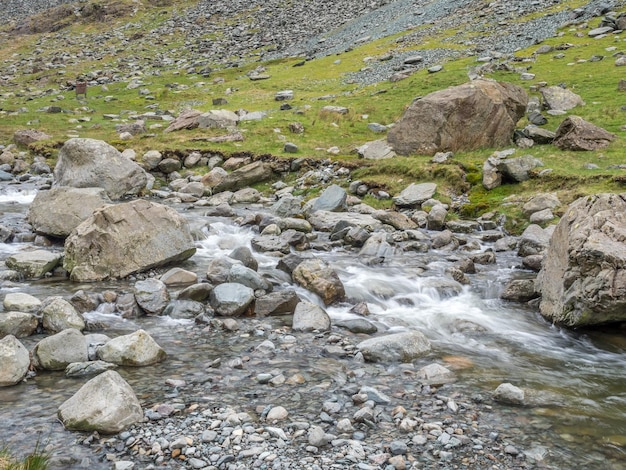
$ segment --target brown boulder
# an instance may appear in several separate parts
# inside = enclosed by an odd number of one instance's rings
[[[389,132],[387,138],[390,145],[398,154],[405,155],[416,153],[433,155],[437,152],[468,150],[487,147],[497,147],[510,144],[516,124],[520,118],[524,116],[528,100],[526,92],[520,87],[512,84],[487,80],[476,80],[469,83],[435,92],[413,102],[402,117]]]
[[[170,124],[165,130],[164,132],[170,132],[177,131],[185,129],[196,129],[199,125],[198,119],[202,112],[195,110],[185,110],[174,120]]]
[[[586,121],[578,116],[568,116],[560,125],[556,131],[556,136],[553,144],[562,150],[570,150],[577,151],[586,150],[588,151],[606,148],[616,137],[615,135]]]
[[[26,146],[38,141],[52,138],[51,136],[43,132],[32,129],[26,129],[24,130],[19,130],[14,133],[13,139],[16,144]]]

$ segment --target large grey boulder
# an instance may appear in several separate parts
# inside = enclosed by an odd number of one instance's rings
[[[27,375],[30,365],[30,359],[28,350],[12,335],[9,335],[0,340],[0,387],[12,386],[20,382]]]
[[[138,194],[145,188],[147,181],[146,173],[139,165],[124,156],[115,148],[103,141],[92,139],[74,138],[67,141],[59,151],[57,163],[54,170],[54,186],[68,186],[80,188],[95,187],[103,188],[111,199],[116,200],[125,196]]]
[[[329,331],[331,326],[331,321],[329,316],[324,309],[317,305],[306,301],[304,301],[297,304],[293,315],[292,328],[295,331]]]
[[[558,208],[561,204],[556,193],[539,193],[534,196],[525,203],[522,208],[523,213],[528,217],[534,213],[542,211],[548,209],[552,210]]]
[[[36,345],[33,351],[33,357],[38,367],[47,370],[63,370],[69,364],[75,362],[84,362],[88,360],[88,348],[86,339],[79,330],[70,328],[43,339]]]
[[[426,183],[412,183],[397,196],[392,199],[397,207],[403,207],[414,208],[419,206],[424,202],[432,198],[437,190],[437,184],[428,182]]]
[[[195,253],[195,246],[187,220],[171,208],[144,200],[137,200],[98,209],[92,216],[77,227],[65,241],[64,267],[70,274],[71,279],[77,281],[94,281],[112,278],[121,278],[133,273],[139,272],[187,259]]]
[[[162,361],[167,357],[166,353],[146,331],[141,329],[131,334],[121,336],[112,339],[102,346],[98,348],[97,355],[100,360],[123,366],[133,366],[138,367],[151,365]]]
[[[143,412],[140,404],[134,392],[130,386],[117,372],[111,370],[102,373],[90,380],[84,385],[69,399],[58,408],[58,417],[65,427],[70,430],[90,432],[96,431],[102,433],[117,433],[134,423],[141,421],[143,417]]]
[[[312,209],[314,211],[320,210],[334,212],[346,211],[346,206],[347,194],[345,190],[337,185],[333,184],[326,188],[313,204]]]
[[[253,311],[254,307],[254,291],[250,288],[241,284],[229,282],[218,285],[214,288],[210,295],[210,303],[216,314],[223,316],[241,316]]]
[[[432,155],[438,152],[466,150],[503,146],[510,143],[517,123],[525,114],[528,98],[526,93],[520,86],[489,80],[475,80],[468,83],[432,93],[413,102],[400,120],[389,131],[387,139],[392,148],[399,154],[408,155],[413,153]]]
[[[569,116],[560,124],[556,131],[556,135],[553,144],[562,150],[585,151],[591,151],[606,148],[617,136],[605,130],[586,121],[578,116]]]
[[[366,361],[373,362],[411,362],[416,359],[425,355],[431,350],[431,344],[423,334],[418,331],[412,331],[392,334],[368,339],[358,344],[357,347],[363,355]]]
[[[0,338],[10,335],[20,338],[32,335],[36,330],[39,322],[37,317],[33,314],[25,312],[13,311],[6,312],[0,312]]]
[[[73,305],[61,297],[55,296],[46,299],[43,303],[41,311],[42,317],[42,323],[45,330],[52,333],[57,333],[66,329],[73,328],[82,331],[86,326],[83,318],[74,307]]]
[[[316,259],[307,259],[298,265],[292,272],[292,278],[296,283],[318,295],[327,306],[337,301],[342,300],[345,296],[345,289],[335,270],[322,260]]]
[[[56,253],[44,250],[35,250],[31,251],[19,252],[8,257],[5,261],[7,267],[18,272],[26,278],[31,279],[41,278],[47,273],[53,270],[61,261],[64,256],[60,253]]]
[[[87,188],[55,187],[47,191],[39,191],[29,208],[28,220],[35,232],[54,237],[63,238],[67,237],[75,227],[91,216],[96,209],[112,202],[103,188]]]
[[[261,161],[256,161],[235,170],[227,175],[218,183],[213,188],[214,192],[233,191],[259,183],[267,180],[272,176],[273,172],[271,166]]]
[[[135,294],[135,298],[139,306],[149,315],[160,315],[169,303],[170,297],[165,283],[158,279],[152,278],[136,282],[134,288]]]
[[[570,205],[558,224],[550,241],[542,269],[537,277],[537,286],[542,296],[540,307],[542,315],[553,322],[571,327],[578,327],[626,320],[626,246],[623,235],[626,231],[626,194],[601,194],[581,198]]]

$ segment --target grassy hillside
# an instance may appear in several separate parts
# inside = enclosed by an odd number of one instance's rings
[[[626,92],[617,91],[626,69],[615,65],[615,55],[626,51],[623,34],[614,34],[601,39],[589,38],[587,32],[598,25],[601,19],[565,27],[558,35],[543,42],[564,50],[535,55],[538,45],[517,52],[508,62],[508,70],[497,70],[485,76],[522,85],[532,96],[538,96],[538,83],[564,84],[582,97],[587,104],[571,111],[619,136],[608,149],[596,152],[562,152],[550,144],[517,151],[516,155],[532,154],[554,171],[547,176],[486,192],[480,183],[482,163],[495,149],[457,153],[451,165],[432,165],[429,157],[416,155],[377,162],[360,161],[353,150],[364,143],[385,136],[368,130],[367,123],[392,124],[415,97],[468,81],[468,72],[478,65],[476,55],[467,57],[461,45],[477,33],[470,28],[445,30],[435,37],[422,37],[419,44],[402,38],[419,36],[419,28],[360,45],[344,53],[306,61],[301,56],[268,62],[240,61],[239,67],[228,67],[212,62],[210,54],[188,56],[184,30],[156,40],[149,33],[193,2],[161,2],[148,6],[125,0],[111,0],[105,13],[76,17],[65,27],[70,18],[44,14],[35,21],[41,29],[55,32],[18,35],[7,27],[0,36],[0,143],[8,145],[17,129],[32,128],[47,132],[53,139],[31,146],[30,154],[43,153],[53,165],[56,150],[67,138],[76,136],[102,139],[121,149],[133,148],[139,156],[151,149],[181,152],[215,150],[228,154],[241,151],[282,156],[285,140],[298,144],[299,152],[288,156],[338,160],[359,167],[351,175],[395,194],[412,182],[433,180],[439,183],[439,197],[445,201],[466,192],[471,202],[459,210],[462,216],[475,216],[492,209],[509,214],[512,229],[519,230],[525,226],[515,203],[538,191],[556,191],[564,204],[583,194],[604,191],[621,191],[626,175],[622,168],[626,130]],[[268,112],[267,119],[240,123],[243,142],[214,144],[199,139],[226,134],[225,130],[198,130],[162,133],[168,122],[149,120],[149,133],[129,141],[120,140],[114,126],[128,121],[131,115],[152,112],[176,115],[187,107],[203,111],[219,108]],[[350,75],[390,54],[440,48],[459,49],[458,58],[443,63],[443,71],[431,74],[422,69],[403,81],[360,85]],[[77,76],[110,77],[103,86],[90,86],[86,99],[78,100],[73,91],[66,88]],[[294,90],[293,110],[281,111],[275,93],[287,89]],[[321,110],[326,105],[346,106],[350,113],[340,116]],[[290,134],[289,124],[296,121],[304,124],[304,134]],[[258,69],[271,78],[253,82],[248,75]],[[554,6],[554,10],[579,6],[584,2],[564,1]],[[546,127],[554,131],[565,116],[550,117]],[[535,74],[535,80],[524,81],[519,76],[523,70]],[[214,98],[226,98],[226,105],[213,106]],[[105,11],[94,7],[108,2],[88,2],[92,11]],[[45,112],[50,105],[62,108],[60,113]],[[327,153],[330,147],[339,147],[338,155]],[[585,169],[587,163],[597,164],[600,169]],[[45,21],[55,22],[55,27],[45,27]]]

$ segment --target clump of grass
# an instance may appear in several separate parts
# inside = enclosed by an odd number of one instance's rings
[[[33,452],[30,454],[22,458],[18,458],[12,455],[10,451],[6,448],[0,449],[0,470],[45,470],[48,468],[49,458],[45,453],[39,449],[39,442],[38,442]]]

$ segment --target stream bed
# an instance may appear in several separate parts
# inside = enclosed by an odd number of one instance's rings
[[[528,406],[516,407],[493,404],[495,419],[531,442],[538,442],[547,450],[539,468],[568,469],[572,468],[615,469],[626,468],[626,330],[615,327],[586,331],[568,331],[545,322],[534,308],[502,301],[498,297],[507,280],[529,274],[519,268],[520,260],[513,252],[497,253],[497,264],[480,266],[478,273],[471,276],[471,284],[452,294],[439,287],[446,280],[445,269],[457,255],[449,252],[403,253],[376,266],[363,263],[356,254],[337,247],[329,251],[314,250],[314,256],[329,262],[337,272],[351,301],[326,308],[333,321],[359,317],[349,311],[355,302],[366,302],[371,313],[368,319],[387,332],[419,330],[432,342],[434,352],[414,365],[417,369],[434,361],[454,369],[458,381],[445,387],[466,397],[479,395],[488,400],[494,388],[506,381],[526,390]],[[276,331],[288,331],[289,318],[242,319],[237,334],[211,335],[210,339],[191,321],[149,316],[125,321],[104,309],[85,314],[89,324],[112,337],[144,328],[169,353],[167,361],[150,367],[118,370],[131,385],[144,407],[173,397],[171,388],[162,386],[167,379],[180,379],[197,385],[197,397],[189,390],[185,401],[211,398],[243,409],[268,399],[288,403],[305,413],[311,406],[306,393],[287,389],[259,390],[259,384],[249,379],[250,371],[234,372],[229,375],[212,372],[211,365],[218,358],[222,364],[243,355]],[[38,372],[36,376],[15,387],[0,388],[0,447],[6,446],[18,453],[31,451],[37,442],[56,458],[58,468],[110,468],[110,464],[94,457],[92,448],[75,444],[81,434],[65,431],[56,418],[57,407],[74,393],[86,379],[66,379],[62,372]],[[197,254],[180,266],[204,277],[209,261],[216,256],[225,256],[237,246],[249,246],[256,229],[236,225],[231,219],[205,217],[202,211],[183,204],[174,206],[188,218],[196,236]],[[345,384],[350,378],[350,361],[314,356],[304,343],[300,354],[278,356],[272,364],[286,371],[303,374],[308,384]],[[67,299],[78,290],[132,292],[132,280],[79,285],[59,276],[40,280],[0,284],[0,299],[9,292],[25,292],[42,299],[55,294]],[[38,184],[1,184],[0,189],[0,223],[9,226],[25,224],[25,216]],[[315,295],[295,285],[276,268],[277,258],[255,252],[260,271],[278,288],[294,288],[301,298],[321,304]],[[413,389],[401,364],[370,366],[374,378],[370,380],[395,391]],[[16,251],[32,249],[33,241],[0,243],[0,262]],[[43,336],[35,336],[20,340],[30,350]],[[267,210],[261,206],[236,208],[239,212]],[[482,250],[490,245],[481,241]],[[62,458],[70,452],[72,460]],[[47,248],[61,250],[61,246]]]

